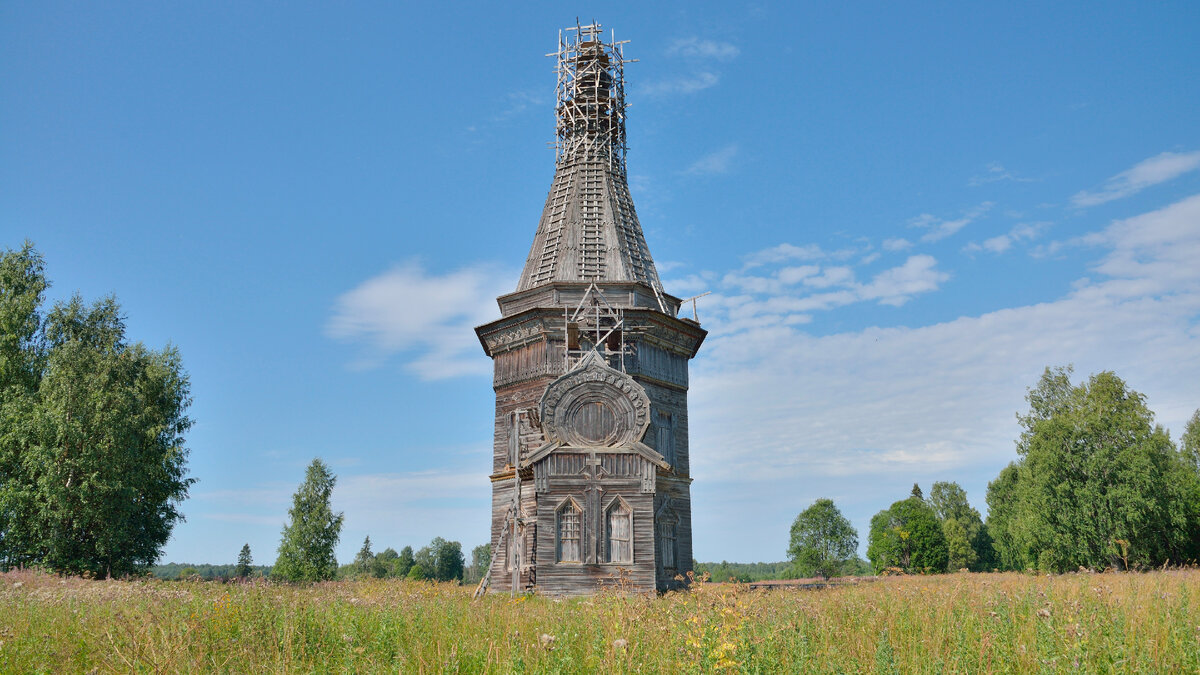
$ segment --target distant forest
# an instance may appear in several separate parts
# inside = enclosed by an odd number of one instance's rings
[[[196,577],[206,580],[235,578],[238,564],[228,564],[222,565],[177,563],[171,563],[150,566],[150,572],[153,577],[161,579],[172,580],[186,579]],[[264,577],[269,576],[273,567],[250,565],[251,572],[250,577]]]
[[[722,561],[720,562],[695,562],[694,569],[698,578],[707,572],[713,582],[734,580],[744,583],[773,579],[788,578],[792,563],[787,561],[744,563]],[[236,577],[237,564],[225,564],[221,565],[178,563],[155,565],[149,569],[153,577],[168,580],[177,580],[195,577],[205,580],[227,579]],[[251,577],[269,577],[272,570],[272,566],[251,566]]]
[[[708,573],[710,582],[722,582],[735,581],[741,583],[748,583],[766,580],[798,578],[806,575],[797,570],[791,561],[742,563],[723,561],[719,562],[694,562],[693,568],[697,579]],[[872,573],[869,563],[858,558],[853,558],[845,563],[841,574],[855,576],[868,576]]]
[[[718,563],[712,562],[694,562],[693,567],[697,579],[704,575],[708,573],[711,582],[726,582],[732,580],[745,583],[770,579],[780,579],[791,566],[790,561],[776,562],[740,563],[724,561]]]

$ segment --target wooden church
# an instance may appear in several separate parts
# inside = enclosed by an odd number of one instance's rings
[[[707,334],[695,320],[677,318],[682,301],[664,293],[632,202],[627,181],[623,42],[604,42],[598,25],[571,27],[559,36],[555,175],[516,291],[497,298],[502,318],[475,329],[485,351],[494,361],[495,412],[491,536],[493,560],[479,591],[535,592],[556,595],[587,594],[611,585],[638,592],[672,589],[693,566],[687,408],[688,364]]]

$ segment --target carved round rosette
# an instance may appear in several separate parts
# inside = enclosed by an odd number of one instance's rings
[[[648,427],[650,403],[645,390],[629,376],[604,364],[600,358],[586,358],[578,367],[560,377],[550,384],[541,400],[541,419],[549,440],[573,447],[614,447],[627,446],[643,438]]]

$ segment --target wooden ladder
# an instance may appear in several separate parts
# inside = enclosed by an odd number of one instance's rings
[[[485,593],[488,586],[489,586],[496,555],[502,551],[512,525],[513,508],[511,505],[504,516],[504,523],[497,544],[493,551],[492,559],[489,563],[488,570],[480,581],[476,589],[473,594],[473,599],[478,599]]]

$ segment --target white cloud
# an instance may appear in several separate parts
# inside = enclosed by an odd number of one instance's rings
[[[667,279],[663,279],[663,287],[671,294],[681,297],[691,294],[697,294],[703,292],[711,287],[713,276],[705,274],[690,274],[684,277]]]
[[[738,152],[738,145],[730,144],[718,150],[701,157],[690,165],[683,173],[691,175],[711,175],[727,173],[733,160]]]
[[[778,271],[777,275],[780,281],[785,284],[792,284],[809,279],[820,272],[820,267],[815,265],[805,265],[801,266],[792,266],[783,268]]]
[[[839,249],[830,251],[823,249],[818,244],[809,244],[798,246],[788,243],[784,243],[758,251],[745,257],[745,268],[751,268],[763,265],[793,261],[816,261],[829,259],[838,260],[845,260],[860,252],[855,249]]]
[[[973,176],[968,182],[970,186],[975,187],[987,184],[1004,181],[1021,182],[1032,182],[1034,179],[1022,177],[1007,169],[1002,165],[998,163],[991,163],[986,168],[986,172],[982,175]]]
[[[869,284],[858,288],[858,296],[864,300],[877,300],[881,304],[897,306],[903,305],[915,295],[936,290],[941,283],[949,279],[949,275],[936,269],[936,260],[930,255],[916,255],[908,258],[903,265],[881,272]]]
[[[1162,209],[1117,222],[1105,230],[1083,239],[1087,243],[1111,247],[1110,251],[1093,269],[1111,277],[1143,281],[1142,293],[1163,293],[1184,290],[1195,291],[1200,276],[1200,195],[1194,195]]]
[[[764,545],[764,532],[785,532],[794,515],[820,496],[845,495],[839,503],[865,538],[871,514],[906,495],[913,481],[955,480],[965,486],[974,505],[984,510],[986,485],[1014,455],[1013,443],[1019,431],[1013,414],[1026,406],[1023,397],[1045,366],[1073,363],[1081,376],[1110,368],[1147,397],[1149,406],[1176,434],[1200,402],[1195,387],[1200,375],[1200,273],[1200,198],[1199,194],[1162,209],[1109,225],[1085,242],[1105,248],[1090,274],[1058,299],[925,325],[868,328],[823,336],[790,326],[785,318],[819,302],[831,307],[873,297],[882,303],[937,286],[944,278],[928,256],[916,256],[861,287],[840,289],[841,297],[787,296],[728,298],[709,307],[706,325],[712,333],[694,363],[689,415],[696,531],[721,534],[697,537],[696,557],[726,557],[731,549],[748,559],[777,559],[777,538]],[[735,308],[751,319],[742,323]]]
[[[951,220],[946,220],[936,217],[931,214],[925,213],[910,220],[909,226],[928,230],[920,239],[925,242],[935,242],[950,236],[954,234],[987,212],[993,206],[993,202],[985,202],[967,211],[961,217]]]
[[[1168,181],[1200,167],[1200,151],[1185,153],[1165,152],[1142,161],[1133,167],[1108,179],[1102,187],[1095,191],[1081,191],[1072,197],[1072,203],[1078,207],[1093,206],[1130,196],[1148,187]]]
[[[740,54],[740,50],[736,46],[729,43],[710,40],[703,40],[697,37],[689,37],[675,40],[668,49],[666,53],[670,56],[680,56],[688,58],[694,58],[724,61],[732,60]]]
[[[861,302],[876,302],[883,305],[901,306],[916,295],[936,290],[950,276],[936,268],[936,260],[930,255],[912,255],[901,265],[880,272],[865,284],[858,281],[852,268],[842,265],[811,265],[770,267],[794,258],[831,258],[829,254],[814,246],[799,247],[785,243],[750,256],[753,262],[740,271],[731,272],[722,277],[714,295],[709,297],[706,304],[714,310],[709,320],[709,328],[717,333],[734,324],[744,328],[749,325],[792,325],[811,321],[811,312],[824,311]]]
[[[829,255],[816,244],[810,244],[803,246],[796,246],[789,243],[783,243],[778,245],[758,252],[747,257],[747,266],[754,266],[767,263],[774,263],[792,260],[821,260]]]
[[[356,365],[365,368],[378,367],[393,356],[401,355],[407,367],[423,379],[430,380],[466,375],[484,374],[490,371],[490,362],[483,354],[473,331],[474,327],[500,316],[494,300],[497,296],[514,290],[517,274],[489,265],[471,267],[441,275],[427,273],[417,262],[409,262],[368,280],[339,297],[326,328],[327,335],[343,341],[361,343],[366,351]]]
[[[1032,240],[1038,236],[1047,223],[1020,223],[1012,228],[1009,232],[986,239],[981,243],[971,242],[964,247],[964,251],[970,253],[986,251],[996,254],[1001,254],[1011,249],[1015,243]]]
[[[720,77],[714,72],[702,71],[697,73],[675,77],[645,84],[640,87],[639,92],[648,96],[663,96],[681,94],[691,94],[714,86],[719,83]]]
[[[815,276],[808,276],[803,279],[803,284],[815,288],[827,288],[833,286],[844,286],[853,283],[854,277],[853,271],[847,267],[842,266],[838,267],[828,267],[823,269],[819,275]]]
[[[914,246],[911,242],[903,238],[890,238],[883,241],[882,246],[885,250],[893,252],[906,250]]]

